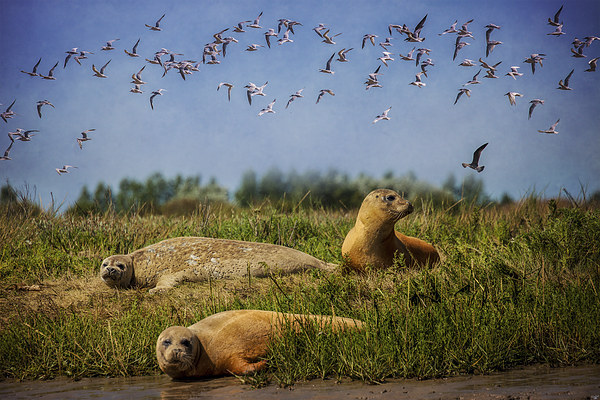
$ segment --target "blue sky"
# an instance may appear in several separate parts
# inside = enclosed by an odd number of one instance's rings
[[[418,1],[313,1],[291,2],[251,1],[1,1],[0,23],[3,56],[0,63],[0,112],[16,99],[13,118],[0,122],[0,154],[11,144],[7,133],[18,128],[41,131],[29,142],[16,141],[10,152],[11,161],[0,161],[0,179],[19,188],[28,187],[47,205],[51,194],[58,203],[74,202],[85,184],[92,190],[100,180],[114,187],[125,177],[143,180],[157,170],[167,177],[201,175],[205,183],[211,176],[234,192],[243,173],[251,168],[260,175],[275,166],[286,172],[335,169],[354,176],[362,172],[377,177],[390,170],[399,176],[413,170],[419,178],[439,185],[452,173],[460,180],[473,173],[483,180],[488,193],[499,198],[504,191],[517,198],[535,190],[556,197],[563,187],[576,194],[583,184],[590,193],[600,188],[600,72],[584,72],[590,59],[600,56],[600,40],[583,49],[587,58],[571,58],[572,39],[600,35],[600,1]],[[213,40],[212,34],[224,29],[240,43],[232,43],[218,65],[203,65],[184,81],[174,69],[163,78],[161,67],[144,62],[162,47],[184,55],[175,60],[201,60],[204,45]],[[392,60],[387,68],[378,59],[384,49],[368,45],[361,49],[363,34],[377,34],[376,44],[388,37],[388,24],[405,24],[412,29],[427,13],[422,43],[410,43],[394,30],[391,41]],[[291,42],[250,52],[244,50],[251,43],[266,45],[263,32],[276,27],[280,17],[299,21]],[[470,85],[472,95],[453,103],[459,89],[481,68],[457,66],[465,57],[476,61],[480,58],[499,65],[496,79],[479,78],[481,85]],[[429,67],[424,89],[409,85],[419,68],[397,55],[408,53],[414,46],[430,48],[434,66]],[[456,35],[437,35],[458,19],[458,28],[469,19],[474,38],[452,59]],[[347,63],[333,62],[334,75],[319,72],[333,52],[352,47]],[[72,60],[63,68],[65,52],[73,47],[94,52],[80,67]],[[491,22],[502,27],[492,33],[492,39],[503,42],[485,59],[485,26]],[[489,141],[481,157],[482,173],[462,168],[461,163],[470,161],[475,148]],[[546,35],[555,29],[546,22],[564,2],[561,18],[565,35],[557,37]],[[323,22],[337,36],[335,45],[324,44],[312,28]],[[249,106],[243,86],[251,82],[262,85],[266,80],[265,97],[256,96]],[[41,56],[38,72],[45,74],[58,61],[54,82],[20,73],[30,70]],[[262,10],[261,29],[246,28],[246,33],[231,32],[239,21],[255,19]],[[538,67],[534,76],[523,60],[533,53],[546,53],[543,68]],[[142,94],[129,93],[131,76],[144,65]],[[364,79],[381,64],[381,87],[365,90]],[[556,90],[557,82],[574,69],[569,91]],[[230,103],[224,90],[216,91],[218,83],[225,81],[235,85]],[[75,141],[82,131],[96,128],[81,150]],[[105,80],[93,76],[92,63],[99,68],[109,60]],[[527,120],[529,101],[535,98],[546,100]],[[391,106],[390,120],[372,124],[373,118]],[[150,110],[149,93],[160,88],[167,90],[155,99],[155,110]],[[56,108],[45,106],[39,119],[35,103],[47,98]],[[512,107],[504,94],[510,90],[523,94]],[[58,175],[55,170],[66,163],[79,167],[68,174]],[[164,13],[160,32],[152,32],[143,24],[152,24]],[[130,50],[139,37],[138,58],[129,58],[122,49]],[[557,135],[539,134],[560,118]],[[505,75],[514,64],[524,75],[516,80]],[[331,89],[336,93],[315,104],[320,89]],[[285,108],[289,96],[301,88],[304,96]],[[275,98],[274,114],[256,115]],[[100,51],[106,41],[118,38],[112,51]]]

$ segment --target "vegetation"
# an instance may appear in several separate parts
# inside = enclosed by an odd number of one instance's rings
[[[346,316],[366,321],[365,332],[334,334],[308,326],[299,332],[289,331],[271,345],[267,370],[241,379],[256,386],[271,381],[287,386],[300,379],[349,377],[375,383],[394,377],[436,377],[467,373],[485,373],[533,363],[560,365],[600,362],[600,210],[596,204],[582,199],[548,201],[533,197],[505,205],[483,205],[475,201],[437,204],[431,199],[422,201],[420,210],[399,222],[396,229],[433,243],[444,257],[441,264],[433,268],[409,271],[400,260],[392,269],[359,275],[344,270],[340,248],[345,235],[354,222],[357,210],[298,207],[299,200],[275,205],[267,201],[245,209],[221,202],[199,204],[189,216],[169,216],[138,212],[120,213],[110,207],[104,212],[58,214],[2,192],[0,224],[0,376],[23,379],[34,378],[143,375],[159,373],[154,352],[156,337],[170,325],[189,325],[213,313],[231,309],[255,309]],[[128,252],[166,238],[186,235],[205,236],[284,244],[341,266],[334,274],[315,271],[293,276],[186,284],[167,293],[152,295],[143,290],[111,290],[97,279],[99,263],[107,255]]]

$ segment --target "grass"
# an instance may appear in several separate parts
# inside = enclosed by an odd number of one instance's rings
[[[255,309],[346,316],[363,320],[368,328],[363,332],[330,333],[308,326],[299,332],[289,330],[270,347],[267,371],[239,378],[255,387],[271,381],[285,386],[304,379],[346,377],[372,382],[401,377],[431,378],[468,373],[487,373],[535,363],[562,365],[600,362],[600,211],[590,206],[529,198],[509,206],[484,208],[461,204],[439,210],[425,206],[397,224],[397,229],[435,244],[442,255],[442,264],[431,269],[407,270],[401,260],[391,269],[358,275],[340,269],[333,273],[313,271],[295,276],[185,284],[167,293],[150,296],[145,290],[110,290],[97,279],[99,263],[107,255],[128,252],[169,237],[197,235],[273,243],[292,247],[329,262],[344,264],[340,252],[343,238],[354,222],[356,212],[295,209],[289,213],[267,205],[253,210],[205,206],[191,217],[121,216],[109,213],[86,217],[62,216],[25,207],[0,212],[0,377],[26,379],[34,378],[150,375],[160,373],[155,358],[155,341],[161,331],[171,325],[189,325],[216,312],[231,309]],[[39,283],[41,291],[18,290]]]

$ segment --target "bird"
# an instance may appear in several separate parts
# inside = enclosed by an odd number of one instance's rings
[[[220,82],[217,88],[217,91],[219,91],[219,90],[222,86],[226,86],[228,91],[228,99],[230,102],[231,98],[231,91],[234,86],[233,84],[225,82]]]
[[[596,72],[597,62],[599,58],[600,57],[596,57],[596,58],[591,59],[588,63],[590,67],[589,68],[584,71],[586,72]]]
[[[3,156],[1,158],[0,156],[0,160],[11,160],[10,156],[9,158],[9,153],[14,143],[14,140],[13,140],[5,151]]]
[[[260,48],[258,47],[264,47],[264,46],[257,44],[251,44],[247,46],[246,51],[256,51]]]
[[[61,168],[55,168],[56,172],[60,175],[65,173],[69,173],[70,171],[67,169],[72,168],[77,168],[79,167],[68,165],[63,165],[63,167]]]
[[[94,54],[94,53],[87,51],[83,50],[79,52],[79,54],[74,57],[74,60],[80,65],[82,65],[80,60],[87,59],[87,54]]]
[[[323,39],[322,42],[324,42],[328,44],[332,44],[333,45],[337,43],[332,39],[340,35],[342,34],[340,33],[336,34],[330,37],[328,34],[330,30],[329,29],[324,33],[322,35]]]
[[[486,43],[490,41],[490,36],[493,30],[496,29],[501,29],[501,26],[499,26],[491,23],[485,26],[486,29],[487,27],[486,34]]]
[[[421,75],[423,74],[422,70],[421,72],[418,72],[415,76],[415,81],[414,81],[408,84],[421,88],[427,85],[425,83],[421,81]]]
[[[462,25],[458,33],[459,36],[468,36],[472,38],[473,38],[472,33],[473,32],[468,31],[468,26],[472,21],[473,23],[473,19],[470,19]]]
[[[79,48],[75,47],[70,50],[66,51],[67,56],[65,57],[64,64],[63,68],[66,68],[66,66],[70,58],[74,55],[75,55],[79,54],[78,49]]]
[[[554,26],[558,26],[563,24],[560,22],[559,21],[559,17],[564,5],[561,5],[561,6],[554,16],[553,19],[549,18],[548,19],[548,24]]]
[[[415,27],[414,31],[407,30],[407,38],[405,38],[405,41],[414,42],[421,42],[425,40],[425,37],[421,38],[420,36],[420,32],[422,29],[426,20],[427,16],[427,14],[426,14]]]
[[[485,74],[484,78],[495,78],[493,79],[500,78],[496,75],[495,74],[495,70],[494,70],[488,69],[490,70],[486,70],[486,76]]]
[[[290,98],[287,103],[285,108],[287,109],[291,102],[298,98],[305,97],[300,93],[304,90],[303,88],[293,93],[295,94],[290,95]]]
[[[585,47],[584,45],[580,45],[577,49],[578,50],[572,49],[570,49],[572,53],[572,57],[579,58],[583,58],[587,57],[587,56],[583,54],[583,48]]]
[[[84,130],[86,131],[81,132],[82,137],[80,138],[76,138],[77,141],[80,148],[81,150],[82,148],[82,144],[83,142],[91,140],[91,138],[89,138],[87,134],[96,130],[97,129],[91,128],[93,129]]]
[[[564,80],[564,83],[562,79],[559,81],[557,89],[564,90],[571,90],[573,89],[569,87],[569,81],[574,71],[574,69],[572,69],[569,74],[568,74]]]
[[[324,23],[319,23],[318,26],[314,27],[313,30],[318,36],[322,37],[321,31],[327,29]]]
[[[242,33],[246,31],[242,28],[245,27],[242,25],[248,22],[252,22],[249,20],[244,20],[246,21],[241,21],[235,26],[234,27],[233,31],[238,33]]]
[[[456,57],[459,50],[466,46],[470,44],[471,43],[460,41],[461,37],[459,36],[457,36],[455,44],[455,47],[453,56],[453,60],[455,60]]]
[[[293,40],[289,38],[289,36],[290,30],[286,30],[284,33],[282,38],[278,40],[278,44],[280,45],[284,43],[293,42]]]
[[[56,67],[58,64],[58,62],[56,62],[56,64],[51,68],[46,76],[41,74],[39,75],[42,79],[49,80],[55,80],[57,79],[53,76],[53,72]]]
[[[253,23],[246,26],[249,27],[257,29],[263,28],[259,25],[259,21],[263,13],[262,11],[261,11],[257,18],[252,22]]]
[[[139,54],[137,54],[137,47],[140,41],[140,39],[138,39],[133,47],[131,52],[130,52],[126,49],[124,49],[124,51],[128,56],[133,57],[139,57]]]
[[[335,94],[332,90],[328,89],[321,89],[317,98],[316,103],[317,105],[321,99],[326,93],[332,95],[330,96],[335,96]]]
[[[27,74],[30,76],[39,76],[39,74],[37,72],[37,68],[39,65],[42,59],[41,57],[36,64],[34,66],[31,72],[26,71],[22,70],[20,72]]]
[[[549,129],[545,130],[539,130],[537,131],[541,133],[552,134],[557,134],[560,132],[556,131],[556,127],[560,120],[559,118]]]
[[[263,35],[265,35],[265,39],[267,44],[269,48],[271,47],[270,42],[270,37],[272,36],[277,37],[278,35],[273,28],[271,28]]]
[[[373,34],[365,34],[362,39],[362,47],[364,50],[364,46],[367,40],[371,40],[370,41],[374,47],[375,45],[374,38],[378,37],[377,35]],[[328,29],[327,33],[329,31]],[[323,37],[323,35],[320,36]]]
[[[519,67],[517,66],[511,66],[511,71],[506,74],[505,75],[513,77],[513,79],[517,80],[516,79],[517,76],[521,76],[524,74],[518,72]]]
[[[153,111],[153,99],[158,95],[162,95],[162,91],[166,91],[166,89],[162,89],[162,88],[155,91],[153,91],[150,97],[150,104]]]
[[[391,109],[392,108],[390,105],[390,107],[386,109],[383,113],[376,116],[372,123],[375,123],[381,120],[390,120],[390,117],[388,117],[388,113]]]
[[[459,65],[460,66],[471,67],[476,65],[473,61],[473,60],[468,59],[464,59]]]
[[[55,107],[50,101],[46,100],[42,100],[37,102],[37,111],[40,118],[42,117],[41,112],[41,110],[42,106],[47,105],[51,105],[54,109]]]
[[[392,46],[392,43],[389,41],[393,38],[387,36],[384,42],[380,42],[379,45],[381,47],[385,50],[387,51],[387,48],[390,46]]]
[[[163,14],[156,22],[154,26],[146,24],[144,25],[147,27],[151,30],[154,31],[161,31],[162,29],[161,27],[160,29],[160,24],[161,20],[165,17],[166,14]]]
[[[516,97],[523,97],[523,95],[517,92],[512,92],[510,91],[504,94],[507,96],[508,96],[509,102],[511,106],[517,105],[516,104]]]
[[[529,63],[531,64],[532,74],[536,73],[535,72],[535,67],[536,63],[539,63],[542,68],[543,66],[542,61],[544,58],[545,54],[539,53],[541,54],[534,53],[524,60],[524,63]]]
[[[15,99],[5,111],[0,114],[0,116],[6,123],[8,122],[7,120],[13,117],[15,114],[11,109],[15,103],[16,101],[16,99]]]
[[[382,56],[377,59],[380,60],[384,63],[386,67],[388,66],[387,61],[391,61],[395,60],[391,57],[391,52],[384,51]]]
[[[139,94],[143,93],[143,92],[140,88],[141,85],[137,84],[135,84],[133,88],[130,89],[130,92],[134,93],[138,93]]]
[[[318,71],[325,73],[333,74],[336,73],[332,70],[331,69],[331,63],[336,53],[334,52],[331,57],[327,61],[325,69],[321,69]]]
[[[406,56],[401,54],[399,54],[402,60],[409,61],[410,61],[414,60],[413,56],[412,56],[415,49],[415,47],[413,47],[413,48]]]
[[[496,71],[496,67],[503,62],[501,61],[493,65],[490,65],[486,62],[485,62],[480,56],[479,61],[482,67],[489,70]]]
[[[92,69],[94,73],[93,77],[94,76],[101,78],[107,78],[107,77],[104,73],[106,67],[111,61],[110,59],[108,62],[101,67],[100,71],[96,68],[94,64],[92,65]]]
[[[424,48],[419,48],[417,51],[417,53],[415,61],[416,61],[416,64],[418,67],[421,57],[425,54],[429,55],[431,51],[430,49]]]
[[[112,43],[121,39],[116,38],[118,39],[114,39],[107,41],[105,46],[101,47],[101,50],[107,51],[116,49],[112,45]]]
[[[555,31],[551,32],[552,33],[547,33],[547,35],[558,36],[565,34],[562,30],[563,25],[561,24],[557,26],[556,25]]]
[[[530,101],[531,105],[529,108],[528,119],[530,119],[533,111],[537,105],[542,105],[544,104],[544,100],[538,99],[534,99]]]
[[[350,51],[354,49],[352,48],[348,48],[350,49],[343,48],[338,52],[338,56],[337,61],[342,62],[347,62],[349,61],[346,56],[346,54]]]
[[[472,80],[469,81],[462,86],[465,86],[471,84],[479,84],[481,83],[477,78],[481,71],[481,69],[473,76]]]
[[[496,46],[501,44],[504,42],[498,41],[487,41],[486,44],[486,57],[488,57],[495,47]]]
[[[275,98],[272,102],[267,105],[267,107],[259,111],[258,116],[261,116],[266,113],[275,113],[275,111],[273,109],[273,105],[275,104],[276,100]]]
[[[145,66],[145,64],[137,73],[133,74],[132,75],[132,81],[129,83],[133,83],[136,85],[142,85],[147,83],[143,81],[141,79],[141,72],[144,70]]]
[[[18,127],[16,132],[9,132],[9,136],[11,137],[11,140],[13,140],[13,136],[18,136],[17,140],[24,141],[31,141],[31,137],[35,135],[31,134],[34,132],[40,132],[37,130],[28,130],[26,131]]]
[[[445,34],[452,33],[456,33],[459,31],[456,29],[457,21],[458,23],[457,19],[450,27],[441,33],[437,35],[441,36]]]
[[[251,105],[251,101],[253,96],[258,95],[265,96],[264,89],[268,83],[268,81],[267,81],[260,87],[255,84],[251,82],[250,82],[243,87],[247,89],[247,98],[250,105]]]
[[[470,98],[471,93],[469,89],[464,88],[460,88],[462,89],[459,89],[459,92],[456,97],[454,104],[456,104],[460,97],[464,94],[466,94],[468,98],[469,96]]]
[[[482,150],[489,144],[487,143],[486,143],[477,148],[473,154],[473,158],[471,162],[472,163],[462,163],[463,168],[467,168],[467,167],[471,168],[475,170],[479,173],[483,171],[485,167],[483,166],[479,166],[479,162]]]

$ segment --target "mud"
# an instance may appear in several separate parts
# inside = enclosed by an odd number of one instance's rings
[[[343,399],[355,400],[396,399],[581,399],[600,400],[600,365],[588,365],[579,367],[555,368],[538,366],[487,375],[473,375],[441,379],[421,380],[394,380],[378,385],[370,385],[360,382],[348,381],[337,383],[333,380],[316,380],[297,384],[290,388],[279,388],[275,384],[259,389],[253,389],[232,377],[190,382],[176,382],[165,376],[108,379],[94,378],[78,380],[60,379],[48,381],[28,381],[24,382],[8,381],[0,382],[0,399],[124,399],[182,399],[191,398],[251,400],[256,399],[266,400],[273,399],[295,400],[314,399],[324,400]]]

